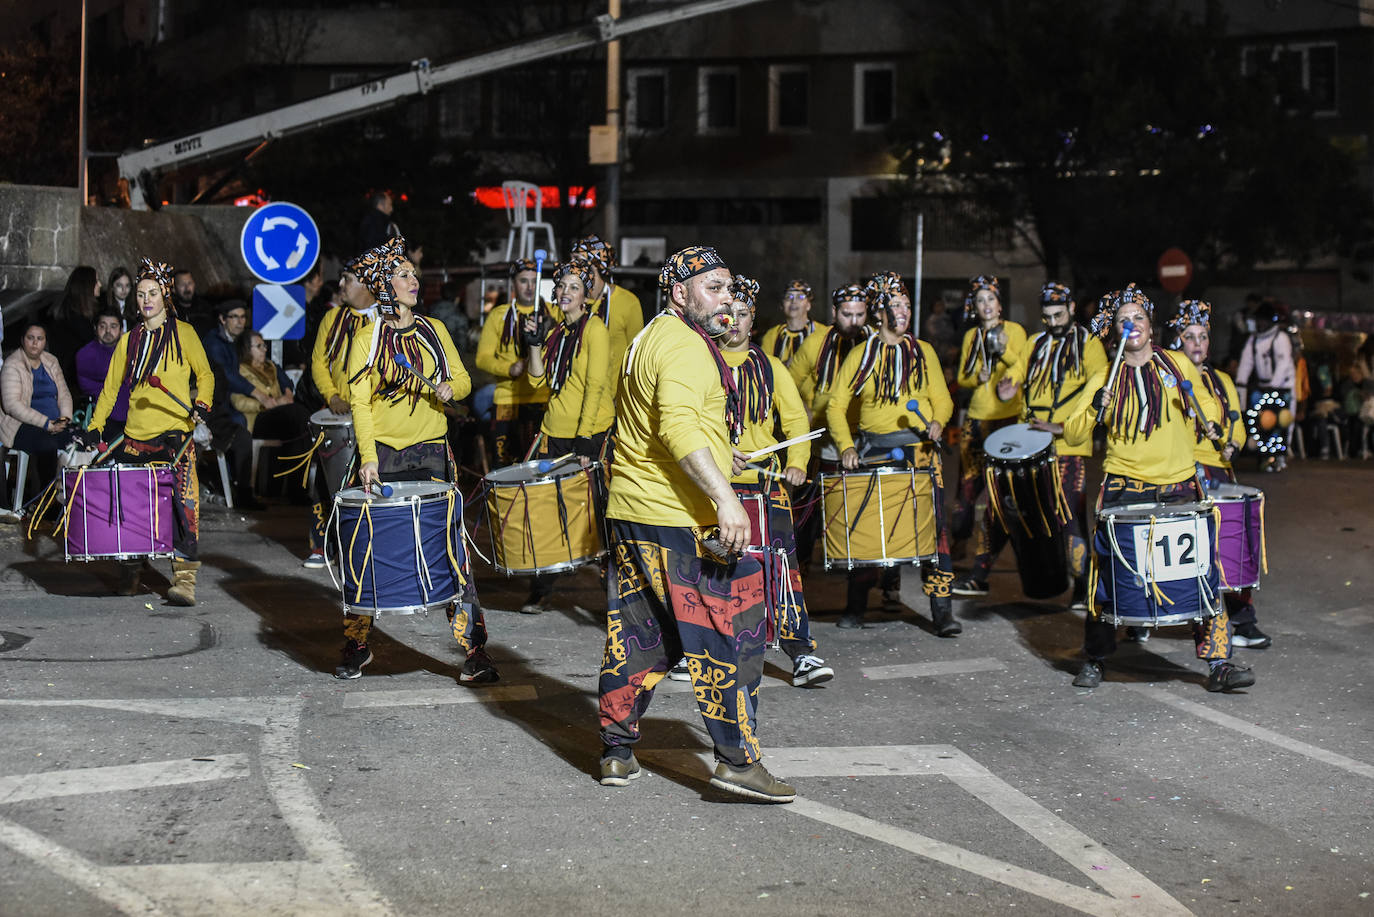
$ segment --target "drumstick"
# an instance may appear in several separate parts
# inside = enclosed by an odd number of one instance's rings
[[[177,396],[167,389],[160,379],[159,375],[151,375],[147,377],[147,383],[161,391],[174,401],[178,405],[187,411],[188,415],[194,416],[195,411]]]
[[[1205,433],[1209,424],[1194,393],[1191,382],[1185,379],[1180,379],[1179,385],[1189,402],[1195,414]],[[1214,439],[1209,436],[1209,440],[1218,453],[1224,452],[1225,446],[1220,437]]]
[[[1096,422],[1100,424],[1105,421],[1109,401],[1113,386],[1123,358],[1126,344],[1131,334],[1134,330],[1134,324],[1129,319],[1122,322],[1122,332],[1116,351],[1106,385],[1103,390],[1102,404],[1097,413]]]
[[[826,432],[826,428],[822,427],[803,435],[786,440],[756,451],[745,456],[746,461],[752,461],[767,454],[804,442],[817,438]]]
[[[538,461],[537,468],[540,473],[547,473],[553,469],[577,459],[579,457],[574,453],[570,453],[555,459],[546,459]]]
[[[438,384],[434,383],[429,377],[421,373],[408,359],[404,354],[397,353],[393,357],[394,362],[402,368],[408,371],[433,391],[438,394]]]

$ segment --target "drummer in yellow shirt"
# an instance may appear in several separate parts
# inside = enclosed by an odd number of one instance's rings
[[[201,342],[188,323],[177,319],[172,310],[173,269],[170,265],[143,258],[134,293],[142,323],[118,339],[88,428],[93,439],[104,429],[122,386],[130,387],[129,409],[122,436],[110,445],[110,464],[143,465],[169,463],[174,478],[173,561],[174,582],[166,594],[169,605],[194,606],[197,574],[200,495],[196,464],[196,445],[192,437],[198,419],[208,414],[214,397],[214,376]],[[137,594],[143,560],[122,560],[118,595]]]
[[[564,319],[550,331],[544,343],[529,348],[528,375],[535,386],[547,386],[551,393],[541,427],[540,456],[579,455],[585,467],[601,456],[607,435],[614,420],[613,400],[610,388],[609,334],[604,324],[591,318],[586,306],[593,271],[587,261],[575,260],[558,265],[553,272],[555,302]],[[531,592],[519,611],[533,615],[544,611],[557,574],[540,574],[532,577]],[[526,330],[533,331],[534,317],[525,318]],[[604,496],[598,481],[597,492],[604,512]]]
[[[1169,329],[1175,336],[1173,347],[1183,352],[1197,368],[1207,391],[1217,403],[1217,411],[1206,418],[1222,428],[1224,441],[1230,444],[1232,453],[1243,446],[1247,435],[1240,413],[1241,404],[1234,382],[1228,374],[1213,367],[1207,362],[1210,346],[1210,304],[1199,300],[1186,300],[1179,304],[1177,315],[1169,322]],[[1259,630],[1250,587],[1238,592],[1225,592],[1224,598],[1233,629],[1232,642],[1234,646],[1258,649],[1268,648],[1273,639]],[[1238,483],[1228,453],[1219,452],[1210,440],[1199,436],[1193,453],[1206,487]]]
[[[935,349],[911,335],[912,309],[910,298],[900,275],[890,272],[874,274],[864,290],[870,311],[878,317],[878,332],[851,352],[840,367],[825,418],[846,470],[856,470],[869,452],[883,453],[898,446],[908,453],[911,466],[934,469],[933,507],[937,539],[937,559],[934,565],[923,565],[923,588],[929,598],[932,618],[938,636],[951,638],[962,632],[962,625],[953,617],[950,585],[953,578],[943,496],[943,483],[939,449],[940,437],[954,410]],[[862,628],[868,593],[879,577],[876,568],[868,567],[849,572],[846,608],[837,625],[846,628]],[[893,566],[883,572],[884,609],[900,612],[899,571]],[[858,442],[854,436],[851,405],[858,407]],[[912,400],[918,401],[919,415],[907,407]]]
[[[510,270],[510,300],[493,308],[484,321],[475,359],[477,368],[495,377],[492,425],[495,461],[498,466],[505,466],[522,460],[533,443],[549,394],[548,388],[534,384],[527,371],[529,339],[522,329],[522,320],[528,317],[536,317],[540,336],[546,335],[561,318],[554,308],[539,299],[539,267],[532,259],[511,261]]]
[[[1040,296],[1041,317],[1046,329],[1028,339],[1020,365],[1026,375],[1019,379],[1004,378],[999,385],[999,394],[1010,396],[1016,383],[1023,383],[1024,417],[1045,422],[1056,432],[1054,447],[1064,495],[1069,507],[1068,534],[1069,564],[1073,585],[1070,609],[1087,609],[1087,573],[1089,517],[1087,503],[1086,460],[1092,453],[1092,442],[1070,445],[1062,437],[1062,420],[1088,381],[1107,369],[1107,356],[1100,340],[1074,321],[1076,306],[1069,287],[1053,282],[1043,285]],[[1008,539],[1007,531],[994,519],[989,525],[987,544],[975,559],[972,571],[954,582],[953,590],[956,595],[987,595],[989,571]]]
[[[830,327],[812,319],[810,312],[812,307],[812,286],[800,279],[791,281],[784,292],[782,306],[784,321],[764,332],[759,343],[764,352],[781,361],[784,366],[789,366],[803,343],[814,334],[827,332]]]
[[[1133,326],[1126,340],[1117,379],[1109,379],[1112,366],[1090,380],[1063,422],[1063,436],[1070,445],[1089,443],[1096,427],[1099,406],[1105,403],[1106,452],[1099,508],[1144,503],[1189,503],[1202,498],[1193,460],[1197,422],[1184,402],[1183,382],[1189,383],[1204,416],[1214,416],[1219,408],[1190,360],[1171,354],[1152,342],[1153,303],[1134,285],[1103,297],[1090,328],[1097,337],[1121,340],[1125,321]],[[1105,534],[1100,530],[1095,538],[1097,585],[1085,621],[1084,651],[1087,658],[1073,682],[1076,687],[1096,688],[1102,681],[1104,658],[1116,649],[1115,627],[1106,619],[1113,611],[1103,573],[1111,569]],[[1230,622],[1224,610],[1193,626],[1196,654],[1209,664],[1208,691],[1227,691],[1254,684],[1253,672],[1230,662]],[[1209,439],[1221,436],[1215,424],[1206,423]],[[1050,425],[1037,420],[1032,427],[1050,430]]]
[[[355,259],[344,265],[340,275],[339,292],[342,304],[328,312],[320,324],[312,351],[311,374],[315,385],[330,411],[337,415],[349,415],[348,363],[361,332],[376,319],[376,301],[367,286],[357,279]],[[326,508],[334,497],[321,467],[315,477],[315,502],[312,507],[312,524],[310,534],[310,554],[303,563],[303,567],[315,569],[325,567],[324,547]]]
[[[614,274],[618,261],[615,246],[593,234],[578,240],[572,247],[572,257],[587,261],[592,267],[593,280],[588,292],[589,312],[604,323],[609,333],[610,363],[613,368],[611,379],[613,398],[620,383],[619,367],[631,342],[644,326],[642,306],[635,294],[614,282]]]
[[[762,556],[769,607],[780,647],[793,662],[793,686],[814,686],[834,678],[833,668],[814,652],[817,645],[812,637],[797,557],[790,488],[803,485],[810,456],[810,442],[796,444],[759,460],[766,471],[747,468],[732,476],[732,487],[742,500],[760,500],[766,518],[768,543]],[[731,284],[734,324],[721,340],[721,353],[733,376],[743,411],[743,429],[737,446],[747,455],[777,444],[775,426],[780,427],[785,440],[800,437],[808,432],[807,416],[799,394],[782,361],[751,342],[758,282],[736,273]],[[680,678],[675,668],[669,677]]]
[[[354,264],[358,275],[376,298],[379,320],[363,328],[349,361],[349,393],[360,461],[359,481],[369,489],[387,481],[453,481],[454,469],[447,441],[447,419],[443,405],[468,395],[472,383],[443,324],[412,312],[418,301],[419,283],[414,266],[406,256],[405,240],[395,238],[367,253]],[[463,569],[463,592],[452,610],[453,634],[466,655],[458,680],[480,683],[498,680],[495,667],[485,651],[487,632],[470,570]],[[345,644],[336,677],[357,678],[372,656],[366,642],[372,625],[372,616],[345,613]]]

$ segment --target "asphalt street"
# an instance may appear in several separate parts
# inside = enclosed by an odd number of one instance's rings
[[[837,677],[818,689],[791,688],[788,659],[773,650],[760,695],[759,733],[769,768],[798,787],[795,804],[765,807],[722,796],[707,785],[709,746],[689,685],[665,683],[643,723],[644,778],[617,790],[597,784],[596,679],[604,643],[604,599],[590,570],[564,577],[548,614],[516,614],[527,584],[477,565],[500,682],[483,688],[456,684],[460,657],[442,616],[383,619],[364,678],[346,683],[331,677],[341,642],[338,593],[326,572],[304,570],[306,510],[282,505],[257,514],[205,511],[198,606],[167,607],[165,560],[137,598],[112,598],[113,564],[64,564],[60,544],[7,525],[0,532],[0,913],[7,915],[520,914],[603,915],[628,912],[783,915],[1034,914],[1374,914],[1374,598],[1374,464],[1297,462],[1288,473],[1243,478],[1266,488],[1269,574],[1257,596],[1261,627],[1275,638],[1271,649],[1235,651],[1258,675],[1249,691],[1210,695],[1186,627],[1120,649],[1097,690],[1073,688],[1083,625],[1060,601],[1024,601],[1009,555],[998,565],[987,600],[956,602],[962,637],[935,638],[916,576],[904,576],[902,614],[871,610],[865,631],[836,629],[843,578],[815,573],[806,584],[817,638]]]

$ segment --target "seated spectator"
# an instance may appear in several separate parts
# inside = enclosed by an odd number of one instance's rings
[[[218,324],[203,335],[204,348],[211,364],[218,367],[224,372],[228,393],[251,396],[266,408],[267,393],[245,380],[240,370],[238,342],[247,325],[247,305],[241,300],[227,300],[217,307]],[[240,424],[247,426],[244,414],[226,400],[226,405],[230,418]]]
[[[65,378],[75,378],[75,353],[94,337],[93,324],[100,307],[102,286],[93,267],[79,265],[69,275],[62,298],[53,308],[48,330],[46,350],[57,359]]]
[[[269,359],[267,344],[258,331],[248,331],[239,336],[238,346],[240,361],[239,370],[243,378],[256,389],[267,394],[263,400],[235,393],[230,394],[231,404],[246,417],[246,424],[254,439],[274,439],[282,441],[284,454],[302,453],[309,447],[309,413],[305,406],[295,401],[290,381],[283,369]],[[293,499],[304,499],[303,477],[292,476],[286,483]]]
[[[21,347],[13,352],[0,369],[0,440],[9,448],[28,453],[43,488],[56,476],[57,453],[71,441],[76,432],[70,425],[72,413],[72,400],[57,358],[46,351],[47,331],[41,324],[31,323],[26,327]]]
[[[77,352],[75,361],[78,395],[88,404],[97,400],[102,389],[108,368],[123,329],[123,321],[121,313],[111,310],[98,315],[95,324],[96,337]],[[128,412],[130,388],[126,384],[121,386],[119,394],[103,432],[108,442],[113,442],[123,431]]]
[[[177,317],[190,323],[197,333],[204,337],[214,328],[216,309],[206,300],[197,294],[195,277],[191,271],[183,268],[175,271],[173,286],[173,302]]]
[[[1358,355],[1350,364],[1338,391],[1344,414],[1349,418],[1349,444],[1348,453],[1352,456],[1359,454],[1363,459],[1369,456],[1368,437],[1374,425],[1374,383],[1368,363]]]
[[[214,396],[207,422],[211,435],[211,449],[224,455],[230,478],[235,509],[248,510],[260,510],[266,507],[254,497],[251,478],[251,435],[242,422],[233,418],[239,414],[230,408],[228,386],[225,371],[211,359],[210,364],[215,379]],[[203,471],[200,481],[212,480],[219,483],[218,471],[208,478]],[[209,452],[201,451],[201,456],[214,461]]]
[[[122,318],[121,332],[125,332],[142,320],[132,295],[133,279],[127,268],[119,266],[112,271],[105,286],[102,311],[113,311]]]

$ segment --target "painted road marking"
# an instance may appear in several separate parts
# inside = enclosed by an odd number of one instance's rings
[[[539,694],[533,685],[508,685],[482,688],[474,690],[462,688],[446,688],[380,691],[376,690],[353,692],[345,695],[343,705],[344,709],[358,709],[403,706],[425,706],[536,700]]]
[[[129,765],[86,768],[0,777],[0,804],[55,797],[121,791],[245,777],[250,774],[250,763],[247,755],[231,754],[222,756],[175,760]]]
[[[768,767],[787,777],[942,776],[961,787],[1040,842],[1107,892],[1102,894],[967,849],[800,797],[782,809],[988,879],[1091,915],[1161,914],[1186,915],[1192,912],[1128,864],[953,746],[924,746],[816,747],[769,750]],[[639,758],[692,778],[706,780],[713,765],[711,753],[682,750],[646,750],[637,753]]]
[[[1270,743],[1284,749],[1368,778],[1374,778],[1374,766],[1316,746],[1290,738],[1277,732],[1215,710],[1205,705],[1179,697],[1165,689],[1146,684],[1124,683],[1122,686],[1158,701],[1230,729]]]
[[[148,897],[114,878],[108,869],[100,867],[75,852],[52,841],[26,828],[0,818],[0,843],[31,860],[39,867],[50,871],[121,912],[149,917],[158,917],[165,913]]]
[[[998,659],[986,657],[961,660],[948,660],[931,662],[868,667],[861,668],[861,675],[870,679],[879,680],[914,677],[953,675],[1006,669],[1006,664]]]

